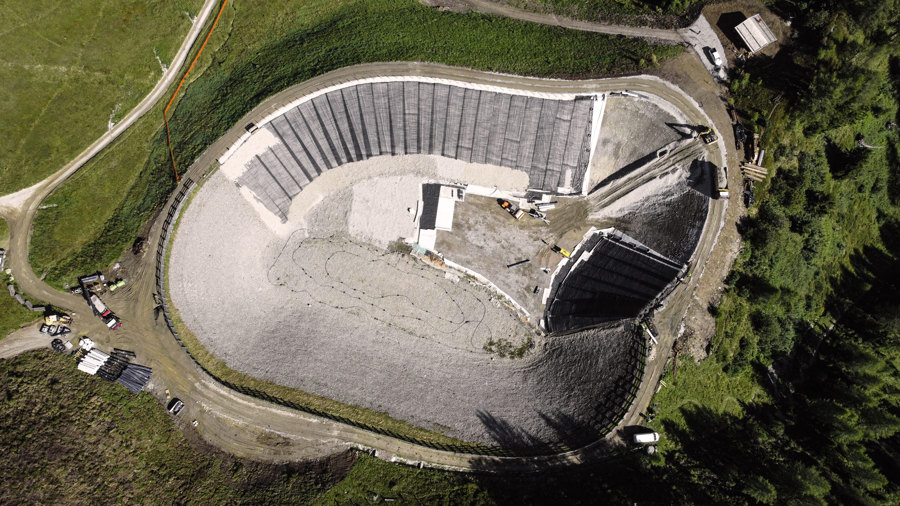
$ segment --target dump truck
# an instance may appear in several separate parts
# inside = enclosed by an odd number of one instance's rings
[[[698,129],[699,134],[702,139],[706,144],[710,144],[714,142],[718,139],[717,134],[708,126],[699,126]]]
[[[97,295],[92,294],[89,298],[89,302],[92,308],[96,314],[102,318],[107,316],[111,314],[111,312],[108,308],[100,299]]]
[[[517,220],[521,218],[525,213],[525,212],[515,205],[504,199],[498,199],[497,200],[498,204]]]

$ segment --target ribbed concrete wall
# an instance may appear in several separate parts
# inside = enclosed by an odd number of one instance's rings
[[[252,190],[268,209],[285,220],[293,197],[322,172],[346,163],[381,155],[420,154],[440,155],[468,162],[490,164],[522,170],[529,174],[529,188],[556,193],[560,187],[580,191],[589,158],[593,100],[589,97],[561,100],[521,96],[433,83],[398,81],[382,83],[366,83],[335,90],[306,101],[265,125],[281,142],[252,158],[238,182]]]
[[[590,252],[590,256],[576,265],[571,260],[555,278],[545,315],[545,328],[551,332],[565,332],[597,325],[601,323],[636,317],[670,283],[678,276],[683,266],[645,247],[624,241],[617,235],[608,235],[600,233],[593,236],[585,242],[583,251]]]

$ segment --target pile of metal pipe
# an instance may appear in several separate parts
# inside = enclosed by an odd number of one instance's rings
[[[110,357],[109,355],[95,348],[89,351],[84,357],[80,359],[77,368],[82,371],[95,376],[104,364],[108,361]]]
[[[77,369],[111,382],[115,381],[137,394],[142,390],[150,380],[152,369],[146,366],[129,362],[131,358],[136,355],[131,351],[116,349],[111,354],[107,354],[97,349],[93,348],[79,359]]]
[[[136,394],[140,392],[146,385],[149,381],[152,372],[151,368],[138,364],[128,363],[122,371],[116,381],[118,382]]]

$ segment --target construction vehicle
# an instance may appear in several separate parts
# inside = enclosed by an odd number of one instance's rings
[[[708,126],[699,126],[697,130],[698,130],[699,134],[702,139],[706,144],[710,144],[718,140],[717,134]]]
[[[643,329],[647,334],[651,340],[654,344],[658,344],[658,335],[656,332],[655,325],[648,319],[644,319],[640,322]]]
[[[548,219],[546,218],[546,214],[541,212],[537,209],[530,209],[528,212],[529,215],[534,218],[542,221],[546,224],[550,223]]]
[[[114,315],[111,312],[109,317],[102,318],[102,320],[110,330],[115,330],[119,328],[122,324],[120,320]]]
[[[551,250],[562,255],[563,256],[567,258],[571,258],[571,253],[568,251],[562,248],[557,245],[552,245]]]
[[[111,312],[97,295],[92,294],[89,298],[89,302],[96,315],[100,316],[102,318],[107,316],[111,314]]]
[[[654,443],[659,441],[660,437],[657,432],[649,432],[645,433],[639,433],[633,435],[633,442],[636,444],[641,444]]]
[[[69,316],[64,314],[51,314],[46,316],[45,317],[45,323],[49,325],[53,325],[61,323],[67,325],[71,323],[73,319]]]
[[[525,212],[515,205],[504,199],[498,199],[497,200],[498,204],[517,220],[521,218],[525,213]]]
[[[97,295],[91,294],[88,301],[93,311],[101,320],[105,324],[112,330],[118,329],[121,325],[121,321],[117,317],[102,301]]]

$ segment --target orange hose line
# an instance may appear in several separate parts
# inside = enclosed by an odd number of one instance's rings
[[[180,81],[178,86],[166,106],[163,112],[164,120],[166,128],[168,144],[174,172],[176,179],[176,183],[181,181],[180,180],[174,156],[174,151],[172,146],[169,126],[168,121],[168,111],[190,72],[191,72],[200,56],[204,50],[211,35],[215,29],[222,13],[229,0],[224,0],[215,19],[206,37],[197,54],[191,63],[188,69]]]

